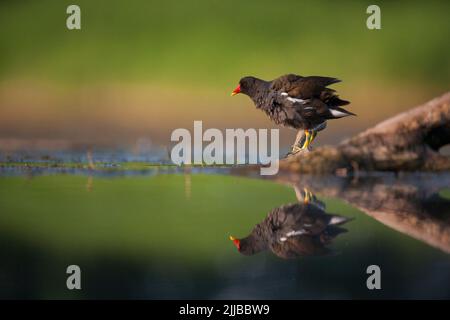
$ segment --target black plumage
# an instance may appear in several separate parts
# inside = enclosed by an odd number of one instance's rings
[[[327,247],[335,237],[347,230],[339,226],[352,219],[334,214],[325,213],[325,204],[318,200],[308,191],[301,192],[295,187],[298,203],[286,204],[271,210],[263,221],[255,226],[249,235],[241,239],[230,237],[240,252],[245,255],[252,255],[266,250],[270,250],[279,257],[286,258],[292,258],[301,256],[318,255],[325,255],[332,251]]]
[[[269,250],[281,258],[292,258],[301,256],[320,255],[324,255],[330,253],[330,249],[326,247],[336,236],[347,231],[343,228],[337,226],[346,222],[350,219],[340,216],[327,214],[318,206],[314,204],[295,203],[281,206],[272,210],[265,219],[254,227],[250,235],[239,240],[239,252],[245,255],[252,255],[262,251]]]
[[[355,114],[341,107],[351,102],[339,98],[334,89],[326,87],[341,80],[329,77],[313,76],[309,76],[305,77],[292,74],[287,74],[271,81],[267,81],[253,77],[245,77],[240,80],[239,85],[233,92],[233,94],[242,93],[248,95],[253,101],[257,108],[262,110],[277,124],[293,128],[299,130],[304,130],[306,134],[306,145],[298,146],[301,141],[299,134],[293,147],[293,151],[300,151],[297,149],[308,149],[309,145],[315,137],[317,131],[323,130],[326,126],[326,120],[335,119]]]

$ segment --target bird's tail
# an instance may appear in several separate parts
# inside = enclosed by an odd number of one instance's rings
[[[343,108],[337,107],[330,108],[332,107],[329,108],[332,117],[331,118],[331,119],[340,118],[348,116],[355,116],[357,115]]]
[[[328,224],[331,225],[340,225],[352,220],[354,220],[351,218],[337,215],[333,215]]]
[[[329,88],[325,88],[327,89],[323,90],[320,96],[320,99],[326,103],[329,107],[337,107],[346,105],[350,104],[350,102],[346,100],[340,99],[340,97],[336,94],[335,90]]]

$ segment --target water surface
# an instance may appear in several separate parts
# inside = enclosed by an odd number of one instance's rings
[[[5,298],[242,298],[280,299],[319,298],[450,298],[450,232],[448,175],[380,176],[353,178],[279,176],[272,180],[231,174],[229,170],[204,172],[200,169],[193,171],[157,172],[153,174],[109,175],[86,171],[82,173],[7,174],[0,176],[0,297]],[[249,235],[256,224],[261,224],[270,212],[287,205],[302,205],[306,190],[311,193],[323,214],[349,218],[338,233],[317,231],[313,238],[300,234],[282,242],[279,235],[270,237],[263,249],[252,255],[241,254],[229,239],[230,234],[241,239]],[[82,291],[69,291],[66,287],[66,267],[71,264],[80,265],[82,272]],[[382,272],[382,290],[369,291],[366,286],[366,267],[373,264],[379,265]],[[312,228],[314,221],[308,220],[306,224],[300,219],[303,228]],[[291,254],[279,254],[281,249]]]

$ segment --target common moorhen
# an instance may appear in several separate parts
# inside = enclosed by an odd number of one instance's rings
[[[319,255],[325,255],[332,251],[326,247],[336,237],[347,230],[338,226],[347,222],[352,219],[345,217],[326,213],[324,204],[316,199],[309,191],[305,189],[302,201],[297,203],[289,204],[278,207],[270,211],[267,217],[260,223],[256,225],[247,237],[240,239],[230,236],[230,240],[232,240],[239,252],[245,255],[252,255],[262,251],[269,250],[281,258],[292,258],[300,256]],[[296,190],[297,198],[299,198],[300,192]]]
[[[250,76],[240,79],[239,84],[231,94],[234,95],[241,93],[248,95],[253,101],[257,108],[263,110],[275,123],[299,130],[295,141],[289,154],[294,154],[302,150],[308,150],[318,131],[325,129],[327,120],[340,118],[355,114],[344,109],[340,106],[348,105],[351,102],[340,99],[334,90],[326,87],[333,84],[341,81],[335,78],[318,76],[301,76],[293,74],[287,74],[271,81],[267,81]]]

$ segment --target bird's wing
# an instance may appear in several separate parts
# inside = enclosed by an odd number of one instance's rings
[[[271,86],[269,87],[273,90],[278,91],[282,91],[287,92],[292,85],[294,83],[298,81],[303,78],[302,76],[293,74],[288,74],[281,76],[271,81]]]
[[[335,90],[326,87],[330,85],[342,81],[336,78],[317,76],[310,76],[304,77],[297,75],[293,74],[289,74],[280,77],[272,81],[271,85],[271,89],[282,92],[286,92],[289,96],[289,97],[296,98],[306,99],[314,97],[320,97],[324,94],[331,95]]]
[[[290,88],[286,92],[292,97],[298,97],[304,99],[319,97],[324,94],[331,94],[335,91],[326,87],[334,83],[340,82],[341,81],[335,78],[315,76],[311,76],[309,77],[304,77],[292,83]]]
[[[329,114],[329,109],[326,103],[324,103],[321,99],[317,98],[310,98],[306,99],[298,98],[291,97],[288,93],[284,92],[279,92],[276,100],[279,104],[283,106],[283,110],[285,110],[288,119],[292,119],[293,120],[299,116],[304,119],[311,119],[315,117],[320,117],[325,116]]]
[[[270,212],[267,220],[270,224],[272,230],[277,234],[278,238],[287,238],[304,234],[309,234],[311,226],[315,224],[316,214],[320,216],[320,210],[311,207],[302,203],[294,203],[281,206],[274,209]],[[314,214],[309,213],[312,210]]]

